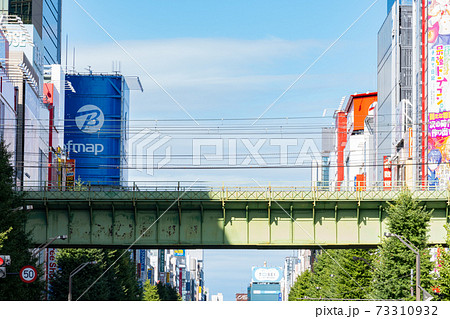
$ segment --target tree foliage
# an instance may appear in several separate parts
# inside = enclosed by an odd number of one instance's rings
[[[169,285],[166,285],[160,282],[155,285],[150,284],[148,279],[144,284],[143,301],[181,301],[182,299],[175,288]]]
[[[158,294],[161,301],[181,301],[181,298],[175,288],[169,285],[165,285],[160,282],[158,282],[156,286],[157,288]]]
[[[26,215],[27,211],[22,209],[22,198],[19,192],[15,191],[14,175],[14,171],[10,164],[11,155],[7,151],[3,139],[0,143],[0,235],[2,242],[2,247],[0,247],[0,255],[11,255],[11,265],[7,267],[7,273],[17,273],[15,274],[8,274],[6,278],[0,279],[0,300],[39,300],[43,297],[44,282],[40,280],[42,273],[41,267],[37,267],[38,273],[38,279],[32,283],[26,283],[22,282],[17,274],[24,265],[36,265],[37,259],[32,257],[31,248],[33,247],[29,233],[25,232]]]
[[[415,286],[416,255],[396,237],[384,238],[380,247],[375,260],[375,266],[376,268],[373,285],[373,295],[378,299],[415,300],[415,287],[412,295],[411,286]],[[429,290],[431,286],[431,275],[432,265],[430,261],[430,254],[427,248],[427,234],[432,212],[419,205],[418,201],[414,200],[409,192],[406,192],[401,194],[393,204],[389,204],[387,211],[387,228],[389,232],[402,236],[411,242],[420,251],[421,261],[421,286]],[[411,268],[414,272],[413,285],[411,285]]]
[[[328,299],[369,299],[370,285],[372,279],[371,260],[372,262],[373,251],[360,249],[332,250],[322,252],[317,258],[313,265],[314,272],[307,271],[301,274],[294,285],[289,296],[289,300]]]
[[[312,281],[312,274],[310,270],[307,270],[300,275],[299,275],[296,281],[293,286],[292,286],[290,291],[288,300],[291,301],[297,301],[306,300],[304,299],[308,297],[308,292],[311,288]]]
[[[11,226],[10,228],[5,231],[0,233],[0,250],[3,246],[3,242],[9,237],[7,237],[10,232],[11,232],[12,228]]]
[[[439,290],[439,293],[436,299],[446,301],[450,301],[450,252],[442,247],[438,247],[437,265],[437,269],[439,274],[437,281],[437,285]],[[450,229],[449,224],[445,225],[447,231],[447,235],[446,242],[448,247],[450,247]]]
[[[411,269],[415,271],[416,255],[398,239],[393,236],[384,240],[377,250],[349,249],[345,250],[329,250],[320,254],[314,263],[312,273],[306,272],[299,276],[290,293],[289,300],[324,299],[391,299],[415,300],[415,288],[411,296],[411,286],[415,287],[415,273],[411,283]],[[419,202],[413,199],[410,193],[406,192],[399,196],[394,203],[388,205],[387,212],[387,227],[388,231],[404,237],[419,249],[421,257],[421,286],[430,291],[432,285],[430,253],[427,247],[427,232],[432,212],[419,205]],[[450,253],[442,253],[440,261],[442,265],[441,272],[441,291],[450,299]]]
[[[144,283],[143,292],[143,301],[158,301],[162,300],[159,298],[158,290],[156,285],[151,285],[149,280],[148,280]]]
[[[51,300],[67,300],[68,296],[69,279],[70,273],[83,263],[95,261],[95,264],[89,264],[72,277],[72,300],[76,300],[83,294],[80,300],[89,300],[100,301],[139,300],[141,292],[135,273],[135,266],[130,257],[130,253],[126,252],[123,256],[119,258],[123,251],[117,250],[95,249],[60,249],[57,253],[57,263],[59,268],[50,284],[50,296]],[[91,286],[92,286],[85,294],[84,292]]]

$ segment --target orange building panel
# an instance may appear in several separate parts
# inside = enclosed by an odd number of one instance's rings
[[[353,119],[351,119],[353,123],[353,131],[362,130],[364,129],[364,123],[365,119],[368,114],[369,108],[374,102],[377,102],[377,92],[368,93],[351,95],[347,104],[345,111],[349,115],[353,110]]]

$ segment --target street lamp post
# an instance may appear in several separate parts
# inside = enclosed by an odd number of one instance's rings
[[[32,257],[39,255],[41,251],[42,251],[46,248],[56,240],[58,239],[65,240],[69,237],[66,235],[61,235],[50,239],[51,240],[47,243],[37,251],[32,254]]]
[[[412,251],[416,254],[416,301],[420,301],[421,300],[420,285],[420,251],[410,242],[405,238],[402,236],[392,233],[385,233],[386,238],[387,237],[395,237],[398,239],[406,246]]]
[[[85,267],[90,264],[95,264],[98,262],[94,261],[90,261],[92,262],[86,262],[80,265],[71,272],[69,276],[69,288],[68,297],[68,301],[71,301],[72,297],[72,277],[77,273],[83,269]]]

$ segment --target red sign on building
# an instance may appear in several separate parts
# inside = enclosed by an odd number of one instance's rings
[[[356,184],[356,190],[359,191],[365,191],[366,189],[366,178],[365,174],[358,174],[357,173],[355,182]]]
[[[248,301],[248,295],[244,293],[236,293],[236,301]]]
[[[390,157],[388,156],[384,156],[383,167],[383,182],[384,190],[391,190],[392,186],[392,174]]]

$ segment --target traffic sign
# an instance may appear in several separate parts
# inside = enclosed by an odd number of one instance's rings
[[[28,265],[23,267],[22,268],[19,274],[22,281],[26,283],[30,283],[34,282],[37,278],[37,272],[35,267]]]

